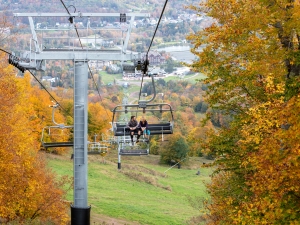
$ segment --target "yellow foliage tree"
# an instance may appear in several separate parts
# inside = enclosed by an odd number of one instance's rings
[[[203,152],[202,151],[202,142],[198,140],[203,140],[207,139],[208,132],[212,130],[213,130],[213,126],[211,122],[209,120],[206,125],[202,127],[203,126],[199,126],[192,128],[187,137],[187,142],[189,143],[190,147],[189,156],[202,156]]]
[[[111,122],[112,116],[112,112],[111,112],[107,110],[101,105],[98,103],[89,103],[88,108],[89,115],[88,120],[88,132],[90,137],[91,137],[95,134],[107,133],[107,131],[111,128],[111,124],[108,122]]]
[[[298,100],[300,91],[300,19],[300,6],[299,1],[291,0],[273,1],[265,0],[208,0],[190,7],[200,14],[205,13],[213,19],[213,25],[188,37],[194,45],[192,52],[200,58],[192,64],[194,70],[204,72],[207,76],[205,83],[209,84],[206,98],[210,106],[232,116],[232,121],[230,125],[222,128],[215,134],[211,133],[207,141],[203,141],[203,149],[216,157],[215,163],[218,174],[213,177],[212,182],[208,187],[212,198],[209,206],[209,217],[208,224],[299,224],[300,218],[299,205],[300,187],[298,174],[300,173],[298,160],[300,156],[299,149],[299,104]]]
[[[36,138],[33,126],[35,122],[33,122],[32,117],[35,113],[32,106],[29,102],[30,94],[28,91],[29,83],[27,78],[24,79],[15,77],[15,73],[12,66],[7,66],[6,62],[6,56],[1,53],[0,72],[0,96],[1,101],[0,108],[0,116],[1,120],[0,127],[0,204],[0,218],[7,222],[14,220],[22,222],[27,220],[32,221],[38,219],[41,221],[51,221],[57,224],[67,224],[69,219],[67,214],[68,206],[62,201],[65,193],[61,188],[65,185],[70,182],[66,177],[57,182],[53,174],[47,170],[43,160],[38,153],[39,143]]]
[[[36,86],[30,86],[30,78],[29,74],[25,74],[23,79],[27,80],[26,86],[26,90],[28,93],[28,102],[26,102],[32,106],[32,112],[30,116],[31,120],[31,128],[35,131],[33,135],[35,136],[37,141],[41,142],[41,132],[45,126],[55,126],[52,119],[52,106],[57,103],[54,102],[51,96],[44,90]],[[50,93],[59,103],[63,108],[59,107],[55,110],[54,117],[55,122],[60,124],[71,125],[73,124],[73,119],[70,112],[72,109],[71,104],[71,100],[65,99],[61,102],[60,99],[55,93]],[[67,129],[53,128],[51,131],[51,135],[48,134],[48,130],[45,130],[44,137],[43,141],[48,142],[63,142],[72,140],[71,129]],[[60,154],[66,151],[68,148],[61,148],[51,149],[51,151]],[[63,111],[66,110],[66,112]]]

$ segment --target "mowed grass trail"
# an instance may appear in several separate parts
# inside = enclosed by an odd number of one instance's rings
[[[101,215],[125,221],[123,224],[176,225],[189,224],[192,217],[200,216],[200,210],[191,203],[197,200],[208,197],[204,183],[210,181],[211,168],[200,168],[201,174],[199,177],[196,173],[200,167],[201,160],[193,162],[193,167],[187,165],[179,169],[175,167],[164,173],[169,167],[158,164],[159,156],[154,156],[122,157],[122,170],[117,170],[117,157],[116,153],[111,153],[106,158],[106,163],[103,163],[101,156],[89,156],[88,177],[88,202],[91,206],[92,218],[92,224],[104,224],[102,223],[93,223],[93,218],[97,217],[101,219]],[[47,156],[49,166],[53,171],[59,175],[66,175],[73,176],[73,161],[66,157],[52,156]],[[67,197],[69,201],[73,201],[73,193],[69,192]],[[114,223],[115,225],[121,223]]]

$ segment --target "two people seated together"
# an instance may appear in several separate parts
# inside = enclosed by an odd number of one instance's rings
[[[133,139],[134,133],[135,131],[139,131],[138,132],[136,143],[140,142],[139,141],[140,135],[141,137],[141,132],[145,135],[145,139],[146,137],[147,139],[150,134],[150,130],[148,130],[148,124],[147,120],[143,117],[142,117],[140,122],[138,123],[135,116],[131,116],[131,118],[127,125],[127,129],[131,130],[130,131],[131,142],[133,143]]]

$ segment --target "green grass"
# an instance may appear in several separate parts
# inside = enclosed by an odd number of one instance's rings
[[[196,74],[186,75],[183,79],[183,80],[184,80],[188,81],[193,84],[197,82],[196,80],[201,80],[206,78],[206,76],[204,74],[200,73],[199,72],[196,76]],[[167,83],[169,80],[178,81],[182,80],[179,76],[168,76],[170,77],[163,78]]]
[[[140,85],[137,85],[131,84],[129,87],[127,92],[129,93],[138,92],[140,91]]]
[[[135,220],[138,224],[169,225],[177,225],[187,224],[192,217],[200,216],[199,208],[192,207],[191,199],[203,199],[208,197],[204,183],[210,181],[210,177],[211,169],[205,168],[201,168],[201,176],[195,175],[201,164],[201,160],[194,163],[193,167],[183,166],[182,169],[173,168],[164,173],[169,167],[157,164],[159,160],[158,156],[122,157],[122,168],[119,172],[117,168],[117,154],[113,152],[107,156],[105,164],[101,162],[100,156],[89,156],[88,177],[88,202],[92,207],[92,213],[94,216],[103,215],[121,220],[130,221],[125,224],[130,224]],[[48,164],[58,175],[68,175],[73,176],[72,172],[73,168],[73,161],[69,159],[48,157]],[[67,200],[72,201],[73,193],[68,193]]]
[[[107,72],[103,71],[101,71],[100,74],[102,78],[102,82],[106,85],[109,83],[114,83],[114,80],[119,80],[123,81],[123,79],[122,74],[108,74]],[[201,80],[206,78],[205,74],[199,73],[195,76],[195,74],[187,75],[184,78],[184,80],[186,80],[194,84],[195,82],[196,84],[196,80]],[[126,82],[131,83],[130,87],[128,89],[128,93],[130,93],[141,90],[140,89],[140,82],[142,81],[137,80],[133,81],[136,84],[132,84],[131,80]],[[163,78],[166,82],[170,80],[176,81],[180,81],[182,79],[177,76],[168,76],[170,77]],[[136,85],[137,84],[139,85]]]
[[[103,71],[100,72],[100,73],[102,80],[102,81],[104,84],[105,85],[109,84],[107,83],[112,83],[112,84],[114,83],[114,79],[122,80],[122,74],[108,74],[107,72]]]

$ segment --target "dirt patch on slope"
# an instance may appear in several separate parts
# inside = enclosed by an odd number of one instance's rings
[[[103,215],[95,214],[91,213],[91,219],[90,224],[93,225],[140,225],[140,223],[136,222],[128,221],[120,219],[113,218]]]

